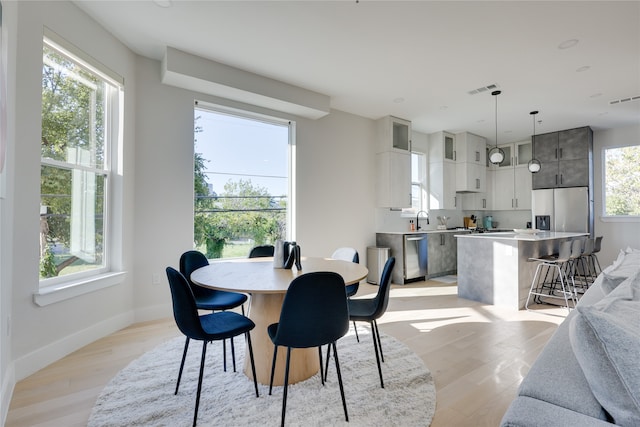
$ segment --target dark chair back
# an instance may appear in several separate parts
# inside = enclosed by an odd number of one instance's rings
[[[274,255],[275,249],[273,245],[259,245],[261,246],[256,246],[252,248],[249,254],[249,258],[268,257],[273,257]]]
[[[193,293],[196,298],[200,296],[208,295],[211,291],[200,286],[194,285],[189,278],[192,272],[202,267],[209,265],[208,260],[205,255],[198,251],[194,250],[190,250],[182,254],[180,258],[179,265],[180,271],[190,286]]]
[[[374,298],[376,309],[371,318],[377,319],[383,315],[387,309],[391,285],[391,277],[393,269],[395,265],[395,257],[389,257],[386,262],[381,277],[378,292],[375,298]]]
[[[180,272],[171,267],[167,267],[166,272],[170,287],[172,296],[174,318],[179,329],[187,337],[198,340],[203,340],[206,334],[203,330],[196,305],[195,299],[188,281]]]
[[[299,276],[291,282],[284,299],[276,335],[273,342],[278,345],[299,348],[315,347],[334,342],[346,334],[349,326],[348,308],[344,280],[339,274],[332,272],[313,272]]]

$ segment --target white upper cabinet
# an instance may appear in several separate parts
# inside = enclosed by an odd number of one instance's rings
[[[457,155],[456,150],[457,149],[455,135],[447,132],[440,131],[429,135],[429,162],[440,161],[455,163]]]
[[[394,151],[409,153],[411,152],[411,122],[406,120],[391,116],[387,116],[378,120],[378,145],[377,152]]]
[[[409,121],[390,116],[386,116],[377,121],[378,126],[376,164],[377,207],[404,208],[411,207],[411,125]]]
[[[485,165],[486,154],[486,138],[467,132],[463,132],[455,134],[456,162],[459,163],[469,163]]]
[[[486,192],[486,139],[480,136],[466,132],[455,134],[456,152],[456,191],[461,192]]]
[[[492,166],[495,169],[502,169],[518,167],[527,167],[528,163],[532,158],[532,144],[530,140],[500,145],[498,146],[505,152],[505,158],[502,163]]]

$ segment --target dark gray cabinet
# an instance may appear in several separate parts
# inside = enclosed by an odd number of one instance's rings
[[[427,244],[427,278],[436,277],[456,273],[457,265],[457,243],[453,232],[428,233]]]
[[[532,176],[533,189],[557,188],[568,187],[590,186],[592,178],[593,158],[593,134],[591,128],[586,127],[585,127],[538,135],[534,136],[534,155],[541,163],[541,170]]]

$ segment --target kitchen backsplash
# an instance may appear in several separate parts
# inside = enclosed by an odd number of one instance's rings
[[[474,215],[477,217],[477,223],[478,227],[482,227],[484,216],[489,215],[493,216],[493,222],[498,224],[498,229],[504,229],[525,228],[527,223],[531,220],[531,211],[479,211],[441,210],[429,210],[429,225],[426,224],[426,218],[420,218],[420,225],[422,230],[436,230],[438,223],[437,217],[448,216],[447,227],[463,227],[463,217]],[[415,221],[415,216],[407,216],[400,211],[392,211],[387,208],[376,208],[376,232],[394,232],[409,231],[409,220]]]

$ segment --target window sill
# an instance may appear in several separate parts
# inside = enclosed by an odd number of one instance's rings
[[[33,298],[35,304],[42,307],[82,295],[105,288],[117,285],[123,282],[126,272],[116,272],[114,273],[107,273],[73,282],[64,283],[50,286],[40,289],[34,293]]]
[[[601,216],[600,218],[602,222],[620,222],[629,223],[640,222],[640,216]]]

